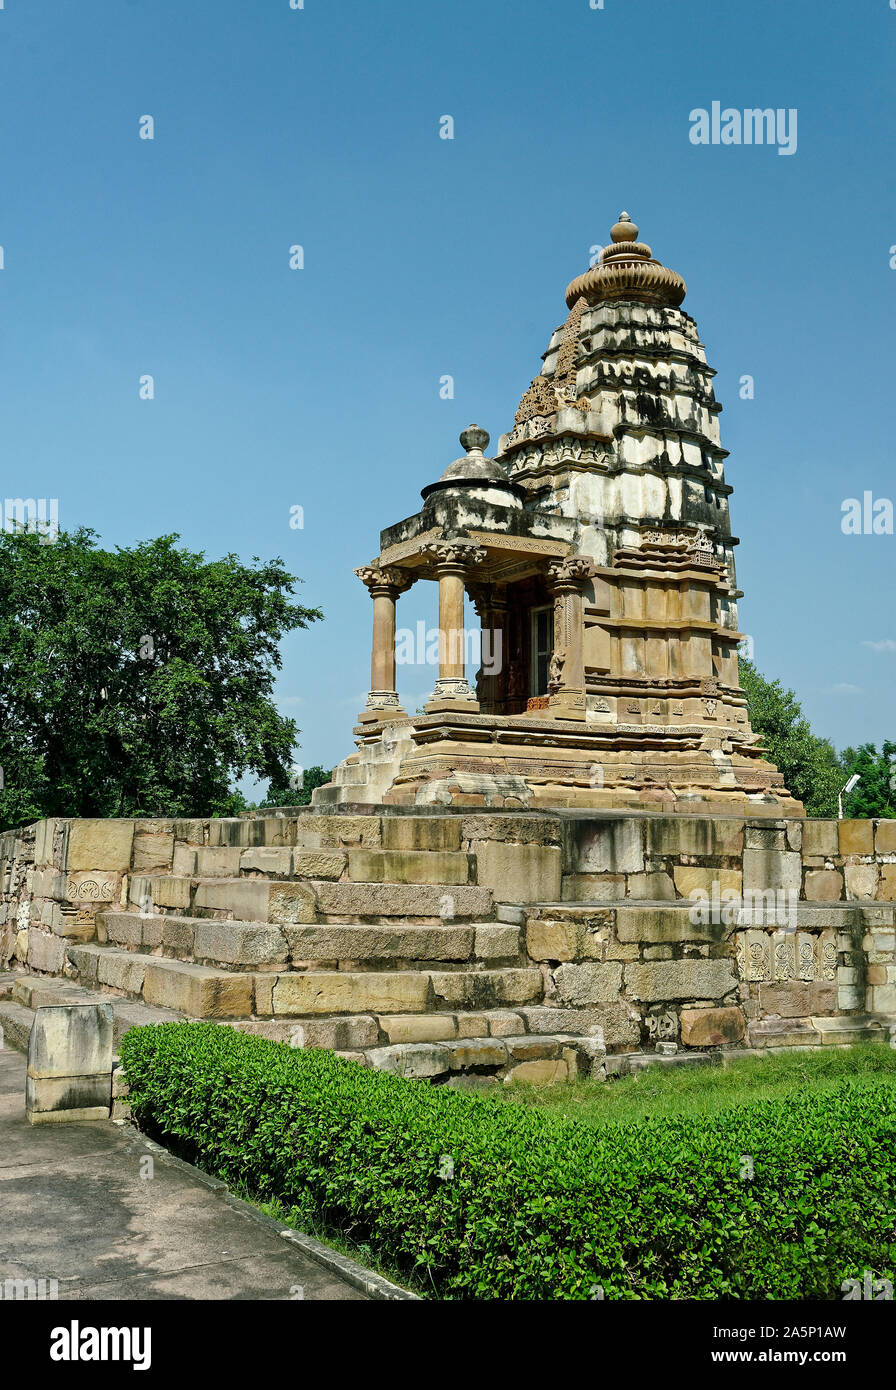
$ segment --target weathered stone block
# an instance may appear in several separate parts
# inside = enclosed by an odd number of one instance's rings
[[[252,975],[222,972],[206,967],[170,960],[147,963],[144,979],[143,994],[146,1003],[170,1008],[194,1018],[231,1018],[246,1017],[253,1012]]]
[[[461,836],[464,842],[481,840],[510,841],[522,844],[558,845],[561,837],[561,823],[558,817],[539,815],[496,814],[484,816],[466,816],[462,818]]]
[[[819,856],[823,858],[831,858],[839,855],[838,820],[808,819],[802,825],[802,854],[804,858]]]
[[[740,854],[743,847],[744,822],[741,817],[650,817],[645,821],[646,849],[649,857],[686,855],[705,858]]]
[[[462,918],[490,918],[492,911],[492,894],[487,888],[464,885],[414,885],[342,882],[338,883],[318,882],[316,886],[319,913],[348,918],[408,917],[441,918],[446,922]]]
[[[640,964],[625,964],[625,991],[634,998],[647,1002],[656,1002],[666,1000],[713,1000],[720,999],[736,988],[737,982],[728,959],[695,958],[687,960],[656,962]]]
[[[27,1118],[31,1124],[58,1122],[83,1122],[108,1118],[111,1110],[111,1069],[107,1075],[80,1076],[50,1079],[36,1079],[26,1073],[25,1101]]]
[[[761,1014],[775,1015],[785,1018],[798,1018],[833,1012],[837,1007],[837,988],[835,984],[820,984],[795,981],[762,983],[758,989]]]
[[[756,849],[745,849],[743,857],[743,892],[763,892],[771,889],[787,891],[799,895],[802,884],[802,870],[801,857],[799,852]]]
[[[57,935],[44,932],[32,927],[28,933],[28,948],[27,963],[30,968],[54,974],[61,972],[65,958],[65,941]]]
[[[880,876],[876,893],[877,899],[891,902],[896,901],[896,864],[881,864],[880,869]]]
[[[470,880],[470,860],[468,854],[439,851],[417,851],[370,849],[357,849],[348,851],[349,878],[356,882],[416,884],[467,884]]]
[[[139,996],[142,990],[146,965],[146,958],[129,952],[110,949],[101,949],[97,951],[98,957],[97,979],[99,983],[126,993]]]
[[[456,1036],[457,1028],[454,1016],[443,1014],[414,1014],[410,1015],[380,1015],[379,1024],[392,1044],[451,1040]]]
[[[226,964],[253,966],[264,964],[284,963],[288,957],[288,949],[284,934],[277,927],[258,923],[209,921],[196,925],[194,937],[194,954],[199,960],[210,959]]]
[[[109,873],[126,872],[130,867],[135,825],[131,820],[78,819],[71,822],[69,828],[66,867],[68,871],[91,870],[101,870]]]
[[[387,850],[436,851],[455,852],[461,850],[461,818],[457,816],[429,816],[425,817],[387,816],[382,820],[382,847]]]
[[[182,879],[175,876],[149,876],[135,875],[130,878],[128,886],[128,897],[130,903],[145,910],[153,906],[160,907],[189,908],[191,885],[189,879]]]
[[[173,856],[175,842],[173,832],[147,831],[138,827],[134,833],[131,867],[133,872],[142,873],[171,870],[173,865]]]
[[[352,846],[375,847],[381,845],[381,820],[379,816],[365,815],[303,815],[298,822],[296,845],[305,848],[344,848]]]
[[[519,956],[521,932],[518,926],[496,923],[480,925],[475,928],[474,955],[480,959],[511,959]]]
[[[537,1060],[521,1062],[506,1074],[504,1081],[505,1085],[524,1084],[539,1086],[570,1081],[570,1068],[566,1058],[554,1060]]]
[[[494,1010],[487,1015],[488,1034],[493,1037],[517,1036],[523,1032],[525,1026],[521,1014],[514,1011],[500,1010]]]
[[[48,1004],[36,1009],[29,1039],[28,1056],[28,1073],[34,1079],[68,1078],[107,1073],[111,1083],[114,1014],[111,1004]]]
[[[889,983],[880,985],[873,985],[870,990],[871,1000],[871,1010],[876,1013],[896,1014],[896,984]]]
[[[567,902],[614,902],[625,897],[625,879],[624,875],[576,874],[564,874],[562,882],[562,901]]]
[[[662,871],[655,871],[647,873],[630,875],[627,880],[627,897],[634,900],[653,901],[673,901],[675,897],[675,887],[672,878],[666,873]]]
[[[469,1008],[489,1008],[499,1005],[533,1002],[540,998],[543,990],[542,972],[533,968],[507,968],[502,970],[434,972],[431,977],[433,988],[437,997],[450,1007]]]
[[[488,1012],[476,1012],[465,1010],[456,1014],[457,1037],[465,1039],[487,1037],[489,1033],[488,1020],[489,1016]]]
[[[213,847],[205,846],[196,850],[196,875],[206,878],[235,878],[239,876],[242,851],[239,847]]]
[[[875,850],[877,854],[896,854],[896,819],[879,820],[875,825]]]
[[[281,884],[274,882],[269,885],[259,882],[248,885],[269,894],[267,915],[271,923],[284,925],[294,923],[310,924],[316,922],[318,915],[317,895],[310,883],[294,882]],[[247,897],[245,904],[248,910],[242,915],[263,919],[262,915],[264,911],[263,894],[259,894],[257,898]]]
[[[844,866],[845,892],[847,900],[869,900],[875,897],[878,881],[878,866],[874,864],[848,864]]]
[[[745,1021],[743,1011],[738,1006],[712,1009],[683,1009],[680,1016],[681,1026],[681,1041],[683,1045],[691,1047],[717,1046],[734,1043],[742,1039],[745,1032]]]
[[[238,863],[238,873],[258,873],[272,877],[288,878],[293,870],[293,853],[291,847],[256,847],[243,850],[240,855]]]
[[[292,1047],[325,1048],[331,1050],[340,1050],[354,1048],[367,1048],[377,1044],[379,1036],[379,1030],[375,1019],[369,1015],[358,1015],[353,1017],[335,1018],[318,1018],[306,1019],[299,1023],[271,1023],[272,1029],[287,1029],[286,1039]]]
[[[473,949],[474,931],[470,925],[407,926],[398,922],[381,926],[350,924],[335,924],[320,926],[285,924],[283,929],[289,945],[292,961],[366,961],[394,959],[448,961],[463,961],[469,958]]]
[[[566,831],[566,870],[570,873],[612,873],[625,874],[642,872],[644,867],[643,838],[643,821],[637,818],[626,818],[613,821],[597,821],[577,820],[570,822]]]
[[[68,902],[79,905],[109,905],[117,899],[121,880],[117,874],[108,874],[95,871],[70,873],[65,876],[65,897]]]
[[[293,853],[293,874],[297,877],[313,879],[339,879],[346,866],[348,857],[346,852],[333,849],[314,850],[310,849],[295,849]]]
[[[446,1048],[450,1069],[456,1071],[477,1067],[496,1066],[504,1065],[507,1060],[507,1049],[502,1041],[495,1039],[478,1039],[473,1041],[459,1041],[448,1044]]]
[[[786,831],[784,821],[769,820],[761,823],[752,822],[748,821],[745,825],[744,838],[744,848],[768,851],[782,851],[787,849]]]
[[[874,825],[871,820],[857,819],[844,819],[839,822],[839,841],[840,853],[845,856],[870,855],[874,853]]]
[[[330,972],[284,973],[276,977],[273,994],[273,1010],[275,1015],[335,1014],[365,1012],[393,1014],[424,1012],[432,998],[430,977],[427,972],[402,972]]]
[[[471,842],[471,849],[476,854],[477,880],[479,886],[491,889],[496,900],[520,903],[560,901],[562,881],[562,857],[559,847],[533,844],[480,840]]]
[[[742,893],[742,875],[740,871],[723,869],[703,868],[687,865],[675,865],[672,870],[676,890],[681,897],[690,898],[693,893],[705,893],[708,897],[712,896],[714,884],[718,884],[719,895],[726,891]]]
[[[367,1053],[368,1062],[374,1069],[386,1071],[402,1076],[423,1079],[447,1073],[450,1066],[448,1049],[431,1043],[411,1043],[374,1049]]]
[[[697,920],[698,914],[686,906],[678,904],[673,907],[618,907],[616,914],[616,935],[621,943],[659,944],[666,945],[684,942],[707,942],[723,940],[732,928],[722,922],[702,924]],[[720,897],[720,910],[724,910],[726,903]],[[707,914],[711,908],[711,904],[707,904]]]
[[[557,994],[562,1003],[570,1005],[584,1005],[600,1002],[611,1002],[617,999],[622,983],[623,964],[616,962],[605,963],[561,964],[554,973],[554,978]]]
[[[209,822],[208,842],[210,846],[230,847],[237,846],[245,847],[250,843],[249,836],[253,822],[247,818],[212,818]]]
[[[805,898],[810,901],[839,901],[843,894],[843,874],[838,870],[816,869],[807,869],[805,875]]]

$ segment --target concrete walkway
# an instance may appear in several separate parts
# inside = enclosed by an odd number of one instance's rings
[[[0,1049],[0,1284],[7,1279],[58,1280],[58,1298],[72,1300],[366,1300],[366,1295],[279,1236],[276,1227],[252,1219],[243,1205],[216,1191],[128,1127],[107,1122],[30,1126],[24,1110],[25,1059],[18,1051]],[[141,1177],[141,1158],[151,1153],[153,1176]]]

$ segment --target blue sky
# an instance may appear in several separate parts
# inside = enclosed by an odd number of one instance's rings
[[[310,0],[294,11],[287,0],[40,0],[6,0],[0,14],[0,149],[2,153],[2,496],[59,497],[61,525],[91,525],[109,546],[172,531],[207,554],[282,555],[327,621],[287,639],[278,698],[303,729],[297,763],[330,765],[352,750],[351,727],[369,681],[370,600],[351,570],[377,553],[379,529],[417,511],[420,491],[460,452],[456,435],[471,419],[502,434],[565,309],[563,291],[625,207],[660,260],[682,273],[716,379],[739,554],[742,629],[752,635],[759,668],[796,689],[815,728],[840,746],[894,736],[896,536],[841,533],[843,499],[894,496],[892,404],[895,217],[893,164],[896,15],[886,0],[843,4],[645,0],[512,0]],[[798,150],[784,158],[772,147],[692,145],[689,112],[717,100],[725,107],[797,108]],[[418,585],[399,607],[401,625],[435,621],[435,588]],[[400,686],[413,709],[435,678],[430,668],[400,668]],[[739,399],[741,375],[755,377],[755,399]],[[304,246],[304,270],[289,269],[292,244]],[[138,399],[142,375],[154,377],[154,400]],[[138,138],[142,115],[154,117],[154,140]],[[441,116],[454,117],[454,140],[439,139]],[[439,398],[442,375],[454,376],[454,400]],[[304,529],[289,528],[293,506],[304,508]]]

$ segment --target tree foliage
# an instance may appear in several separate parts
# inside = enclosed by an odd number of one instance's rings
[[[871,743],[863,744],[858,749],[846,748],[841,755],[844,772],[844,783],[854,773],[858,773],[861,779],[854,791],[844,798],[844,814],[854,818],[896,818],[896,742],[885,741],[879,754],[875,745]]]
[[[785,784],[793,796],[802,801],[809,816],[828,817],[837,815],[837,795],[846,778],[841,760],[831,742],[813,734],[794,691],[783,688],[779,680],[767,681],[750,661],[741,655],[739,659],[740,683],[747,699],[749,717],[753,730],[761,736],[769,758],[784,776]]]
[[[9,826],[46,816],[221,815],[234,807],[233,780],[247,773],[285,784],[298,729],[274,707],[273,682],[281,663],[279,639],[323,615],[292,600],[296,582],[279,559],[245,565],[234,554],[215,561],[177,546],[177,534],[110,551],[99,548],[93,531],[83,529],[59,535],[54,545],[27,531],[0,535],[0,825]]]
[[[259,804],[260,807],[272,807],[310,805],[313,789],[330,782],[332,773],[318,765],[302,770],[301,785],[297,785],[295,779],[291,779],[287,784],[278,786],[273,781],[269,786],[266,796]]]

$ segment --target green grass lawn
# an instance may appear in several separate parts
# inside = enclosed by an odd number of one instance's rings
[[[725,1065],[682,1067],[655,1067],[612,1081],[586,1080],[540,1088],[517,1086],[500,1091],[502,1103],[523,1104],[593,1125],[624,1124],[654,1117],[696,1117],[769,1099],[782,1099],[809,1091],[821,1094],[852,1078],[864,1085],[896,1087],[896,1052],[884,1044],[863,1044],[858,1046],[780,1053],[759,1058],[726,1056]]]

